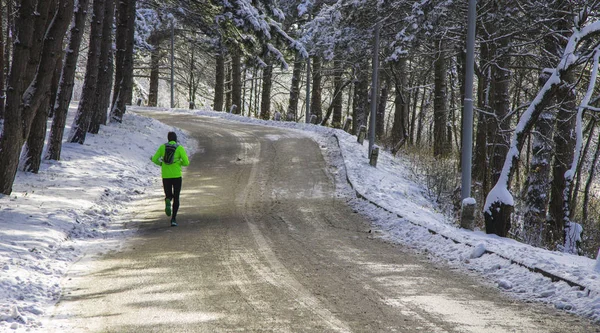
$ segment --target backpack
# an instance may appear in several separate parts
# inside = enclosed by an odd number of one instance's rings
[[[178,146],[178,144],[177,143],[173,144],[167,143],[165,145],[165,153],[163,159],[163,163],[168,164],[173,164],[174,162],[174,158],[175,152]]]

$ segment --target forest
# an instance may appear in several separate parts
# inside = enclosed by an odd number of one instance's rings
[[[10,195],[17,171],[37,173],[43,160],[59,160],[63,142],[84,144],[87,133],[98,133],[108,122],[120,122],[129,105],[209,109],[263,119],[309,123],[339,128],[357,135],[362,126],[373,129],[376,145],[400,158],[412,160],[415,174],[423,178],[440,207],[458,215],[461,207],[461,180],[462,124],[465,99],[468,1],[434,0],[300,0],[0,0],[0,125],[0,193]],[[477,204],[476,226],[483,231],[549,249],[595,256],[600,243],[598,182],[595,172],[600,156],[597,74],[600,52],[599,2],[578,0],[479,0],[476,9],[473,104],[472,195]],[[77,102],[74,124],[65,124],[70,102]],[[376,123],[369,125],[369,114],[376,113]]]

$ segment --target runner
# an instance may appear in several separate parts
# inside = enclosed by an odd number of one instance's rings
[[[184,148],[177,143],[177,136],[175,132],[168,132],[168,143],[162,144],[151,159],[157,165],[161,166],[161,173],[165,195],[165,212],[167,216],[171,216],[171,226],[177,226],[176,216],[178,211],[180,193],[182,186],[182,166],[189,166],[189,160]]]

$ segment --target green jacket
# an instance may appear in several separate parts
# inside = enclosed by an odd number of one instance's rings
[[[157,165],[161,166],[161,172],[162,178],[178,178],[182,177],[182,171],[181,166],[189,166],[189,160],[187,155],[183,146],[180,145],[176,148],[174,158],[174,163],[171,164],[161,163],[165,153],[165,144],[162,144],[152,158],[152,162],[153,162]],[[169,144],[175,144],[175,141],[170,141]]]

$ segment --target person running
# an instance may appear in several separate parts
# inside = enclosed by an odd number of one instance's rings
[[[167,216],[171,216],[171,226],[177,226],[176,218],[179,206],[179,199],[182,186],[182,166],[189,166],[189,160],[184,148],[177,143],[177,136],[175,132],[168,132],[168,143],[162,144],[152,158],[152,162],[161,167],[161,173],[165,197],[165,212]]]

